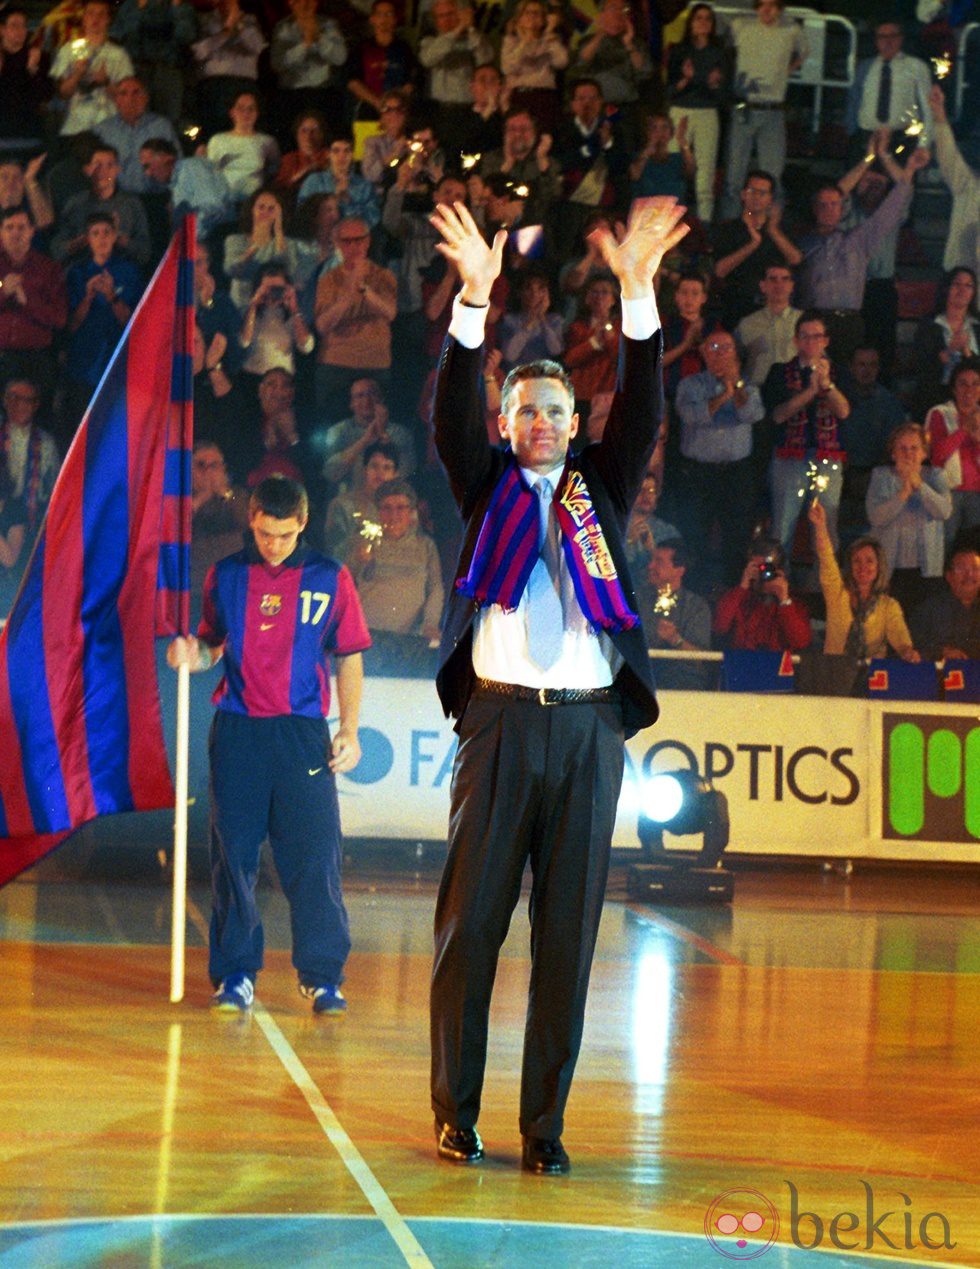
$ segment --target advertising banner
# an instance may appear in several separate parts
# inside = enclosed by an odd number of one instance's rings
[[[980,718],[976,706],[834,698],[662,691],[661,716],[656,726],[633,737],[627,745],[627,765],[614,845],[637,848],[636,819],[644,778],[654,771],[692,769],[712,779],[729,800],[732,851],[765,854],[980,861]],[[362,760],[355,772],[339,781],[344,830],[350,837],[444,840],[456,736],[442,714],[433,685],[425,680],[369,678],[366,682],[361,728]],[[668,845],[696,848],[698,839],[668,839]]]

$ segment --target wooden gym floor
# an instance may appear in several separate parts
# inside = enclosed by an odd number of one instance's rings
[[[192,881],[186,1000],[168,1004],[169,890],[150,858],[121,870],[94,859],[78,879],[69,842],[58,857],[0,891],[0,1266],[398,1266],[716,1266],[748,1258],[783,1267],[872,1264],[980,1265],[980,880],[972,873],[740,871],[732,908],[648,908],[627,901],[622,869],[614,870],[594,969],[585,1040],[563,1137],[574,1164],[568,1177],[538,1179],[518,1171],[517,1088],[528,967],[526,905],[516,913],[497,979],[481,1129],[489,1156],[482,1167],[458,1169],[436,1160],[428,1101],[427,986],[436,873],[348,866],[346,884],[354,944],[347,981],[348,1016],[314,1019],[294,988],[285,906],[275,885],[261,886],[269,952],[252,1018],[230,1019],[209,1013],[204,948],[207,884]]]

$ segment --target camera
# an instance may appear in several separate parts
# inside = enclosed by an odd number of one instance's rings
[[[768,555],[759,566],[760,581],[764,582],[768,582],[773,580],[780,575],[779,561],[774,555]]]

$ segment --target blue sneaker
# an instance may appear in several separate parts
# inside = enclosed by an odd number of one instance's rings
[[[346,1011],[347,1001],[338,987],[331,984],[313,984],[299,983],[300,994],[305,998],[311,1000],[314,1014],[339,1014]]]
[[[212,1008],[218,1011],[228,1013],[242,1013],[250,1011],[254,997],[254,985],[252,980],[247,974],[240,972],[230,976],[222,981],[212,996]]]

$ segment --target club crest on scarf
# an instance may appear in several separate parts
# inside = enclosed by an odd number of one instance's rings
[[[595,514],[582,474],[571,470],[559,500],[577,527],[572,540],[590,577],[607,581],[617,578],[616,569]]]

